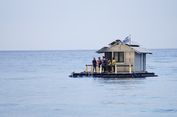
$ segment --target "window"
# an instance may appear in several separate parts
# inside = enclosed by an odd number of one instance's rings
[[[110,52],[106,52],[105,55],[106,58],[111,60],[112,58],[112,53]]]
[[[124,62],[124,52],[114,52],[114,55],[116,62]]]

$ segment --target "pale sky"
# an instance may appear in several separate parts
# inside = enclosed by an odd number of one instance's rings
[[[149,48],[177,48],[177,0],[0,0],[0,50],[61,50],[84,49],[98,49],[117,39],[123,39],[130,34],[133,41],[137,42],[144,47]]]

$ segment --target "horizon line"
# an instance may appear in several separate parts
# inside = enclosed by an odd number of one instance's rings
[[[5,50],[0,50],[0,52],[5,51],[94,51],[99,49],[3,49]],[[177,48],[149,48],[147,49],[154,50],[158,50],[169,49],[169,50],[173,49],[177,49]]]

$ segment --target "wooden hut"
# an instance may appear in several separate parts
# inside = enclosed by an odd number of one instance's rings
[[[116,74],[118,72],[138,72],[143,73],[141,72],[146,72],[146,54],[150,54],[152,53],[148,50],[139,46],[140,45],[130,44],[126,44],[119,40],[117,40],[109,44],[109,47],[104,47],[98,50],[97,53],[104,53],[104,55],[107,59],[112,60],[113,58],[114,57],[116,61],[115,69]]]

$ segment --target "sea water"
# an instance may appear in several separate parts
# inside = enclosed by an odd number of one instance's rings
[[[102,56],[95,53],[95,51],[18,51],[1,51],[0,54],[0,117],[177,117],[177,49],[159,49],[157,50],[152,50],[153,54],[147,56],[147,70],[150,72],[155,72],[158,76],[158,77],[119,79],[86,78],[73,78],[67,77],[73,72],[85,71],[85,64],[90,64],[93,57]]]

